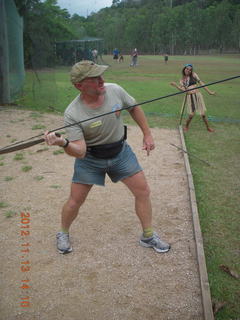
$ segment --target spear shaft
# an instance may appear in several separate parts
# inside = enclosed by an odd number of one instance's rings
[[[212,166],[210,163],[205,160],[202,159],[191,153],[190,153],[182,148],[178,146],[174,145],[176,144],[171,143],[169,144],[177,148],[178,150],[182,151],[187,154],[193,157],[206,164],[209,166]]]

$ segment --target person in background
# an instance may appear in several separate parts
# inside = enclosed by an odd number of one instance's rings
[[[98,52],[96,48],[92,50],[92,54],[93,60],[96,64],[98,61]]]
[[[199,85],[204,85],[204,82],[200,80],[199,76],[193,71],[193,64],[186,64],[182,70],[182,77],[178,85],[174,82],[169,83],[181,91],[192,89],[191,91],[186,92],[186,97],[184,98],[187,104],[187,110],[189,115],[184,128],[185,132],[189,130],[189,126],[196,112],[200,114],[205,124],[208,131],[213,133],[214,131],[209,125],[208,120],[206,116],[206,109],[203,97],[199,90],[195,88]],[[204,89],[211,95],[215,95],[215,92],[211,91],[205,86]]]
[[[113,51],[113,60],[118,61],[119,57],[119,51],[116,47]]]
[[[79,209],[86,199],[94,184],[104,186],[106,173],[114,183],[121,181],[135,197],[135,210],[142,228],[142,234],[139,241],[141,246],[150,248],[163,253],[169,251],[170,245],[160,239],[157,233],[152,230],[152,209],[150,197],[150,190],[145,176],[136,156],[127,142],[121,112],[122,107],[128,107],[129,114],[141,129],[143,136],[143,144],[142,149],[146,151],[148,156],[155,147],[152,135],[145,116],[140,106],[136,106],[136,100],[118,85],[113,83],[105,83],[102,75],[109,66],[98,65],[91,61],[80,61],[73,66],[71,72],[71,82],[80,93],[70,104],[65,111],[64,115],[65,123],[68,135],[68,139],[58,136],[53,132],[45,132],[45,140],[48,145],[57,145],[63,148],[66,154],[75,158],[75,162],[70,195],[62,210],[61,231],[57,233],[57,248],[60,253],[68,253],[72,251],[69,235],[70,226],[78,214]],[[80,123],[82,119],[90,119]],[[104,116],[105,112],[109,114]]]
[[[119,57],[118,62],[120,63],[124,61],[124,58],[122,54],[120,54]]]
[[[132,52],[131,55],[132,61],[130,65],[131,66],[135,67],[136,65],[137,67],[138,52],[136,47]]]
[[[165,64],[167,64],[168,60],[168,55],[169,54],[165,53],[164,58]]]

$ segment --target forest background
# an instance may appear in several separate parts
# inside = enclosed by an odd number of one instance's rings
[[[56,0],[47,0],[43,2],[39,0],[14,0],[20,14],[24,19],[24,58],[26,67],[32,67],[32,55],[38,56],[38,67],[52,66],[57,64],[54,44],[59,41],[78,40],[88,36],[104,39],[103,54],[111,54],[115,46],[124,54],[130,54],[133,48],[138,48],[140,54],[153,54],[188,55],[226,53],[240,53],[240,0],[167,0],[114,0],[111,7],[104,8],[96,13],[91,13],[87,18],[76,14],[71,16],[67,10],[59,7]]]

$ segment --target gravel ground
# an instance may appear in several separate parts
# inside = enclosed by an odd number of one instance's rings
[[[61,255],[56,251],[55,236],[60,224],[60,211],[69,194],[74,159],[64,154],[53,154],[61,148],[55,147],[47,148],[44,143],[16,153],[24,155],[22,160],[15,160],[16,152],[0,156],[0,188],[1,192],[0,221],[1,254],[0,281],[1,291],[0,320],[114,320],[203,320],[203,313],[196,255],[186,173],[182,153],[169,144],[181,144],[178,130],[152,129],[156,144],[156,148],[149,157],[141,150],[142,138],[140,130],[136,127],[130,126],[128,130],[128,142],[136,153],[148,179],[151,190],[154,228],[163,239],[171,243],[172,247],[168,253],[160,254],[151,249],[139,246],[138,242],[141,232],[140,224],[135,214],[133,197],[122,183],[113,184],[108,178],[105,187],[94,186],[71,229],[73,252],[67,255]],[[0,108],[0,146],[9,145],[14,139],[21,140],[40,133],[46,129],[31,130],[38,125],[51,129],[62,125],[62,116],[48,114],[39,114],[29,111]],[[31,166],[31,170],[24,172],[21,168]],[[25,283],[29,288],[20,287]]]

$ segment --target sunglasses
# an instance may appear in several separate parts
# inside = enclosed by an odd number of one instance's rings
[[[192,64],[186,64],[185,67],[191,67],[192,68],[193,67]]]

